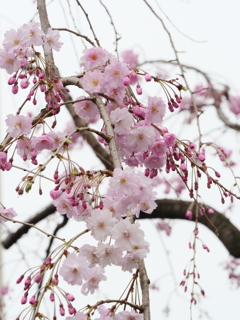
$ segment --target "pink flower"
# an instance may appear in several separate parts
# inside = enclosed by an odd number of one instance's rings
[[[118,313],[117,314],[118,320],[143,320],[144,318],[143,319],[143,314],[140,314],[134,311],[123,311]]]
[[[62,191],[58,189],[58,190],[53,189],[53,190],[50,191],[50,195],[53,200],[55,200],[59,198],[62,194]]]
[[[116,88],[113,88],[107,85],[106,90],[106,95],[117,101],[120,104],[122,104],[122,102],[126,92],[125,93],[125,88],[124,86],[120,86]]]
[[[59,41],[60,36],[59,31],[55,30],[53,30],[50,28],[48,28],[48,32],[46,34],[43,39],[44,39],[44,47],[46,51],[46,52],[50,52],[52,49],[56,51],[60,51],[60,49],[63,44],[63,43]]]
[[[43,39],[41,38],[45,36],[44,32],[40,29],[40,23],[33,21],[28,24],[24,24],[21,28],[25,35],[26,46],[29,46],[34,45],[39,46],[43,44]]]
[[[144,151],[148,151],[149,147],[154,143],[155,139],[155,132],[153,128],[152,127],[142,126],[135,129],[131,130],[129,139],[128,141],[130,146],[131,144],[133,151],[138,152]]]
[[[75,253],[70,253],[64,261],[61,268],[60,269],[59,274],[62,276],[65,281],[72,285],[81,285],[83,281],[88,279],[89,268],[89,264],[87,260],[84,256],[80,255],[77,256]]]
[[[92,216],[87,219],[87,224],[88,228],[92,231],[91,233],[95,239],[101,241],[105,241],[107,237],[107,236],[111,236],[113,232],[113,227],[116,223],[116,219],[112,217],[112,213],[109,211],[105,209],[102,210],[98,209],[94,209],[96,210],[92,210],[91,215]]]
[[[158,140],[151,146],[151,150],[154,155],[161,156],[165,155],[167,151],[167,148],[165,143],[164,140]]]
[[[119,195],[124,194],[132,194],[138,192],[138,187],[136,183],[133,179],[133,177],[135,174],[134,169],[130,168],[126,168],[123,170],[119,168],[115,168],[113,174],[113,176],[114,177],[110,178],[109,185],[111,189],[114,193],[118,193]]]
[[[7,153],[5,152],[0,152],[0,170],[5,171],[5,170],[8,171],[12,168],[12,163],[7,161]]]
[[[126,65],[120,62],[116,61],[115,61],[107,66],[104,71],[106,84],[112,88],[115,88],[123,86],[123,80],[128,73],[129,73],[129,69],[126,66]]]
[[[10,137],[14,138],[19,136],[20,135],[26,135],[30,133],[31,132],[32,122],[31,118],[26,116],[20,115],[15,115],[9,114],[7,117],[7,119],[5,121],[8,127],[7,132],[8,132]]]
[[[33,137],[32,140],[32,145],[34,149],[38,152],[39,152],[45,149],[49,149],[47,150],[53,149],[54,141],[54,139],[50,136],[52,135],[46,134],[41,135],[43,136],[37,137]]]
[[[146,120],[147,120],[152,123],[161,123],[166,112],[166,105],[163,99],[158,97],[149,97],[148,100],[148,104],[146,114]]]
[[[116,248],[112,245],[99,242],[98,245],[96,252],[96,254],[99,259],[99,265],[102,267],[113,264],[115,265],[119,265],[122,255],[122,251],[120,248]]]
[[[127,218],[123,220],[119,220],[117,224],[115,225],[114,230],[113,239],[115,239],[115,247],[119,247],[123,250],[131,251],[132,247],[137,244],[141,243],[142,240],[144,236],[144,232],[140,229],[140,225],[137,221],[135,224],[131,224],[130,220]]]
[[[144,161],[144,165],[145,163],[146,168],[153,169],[157,169],[164,166],[166,163],[166,158],[164,156],[160,156],[150,155],[152,156],[148,156]]]
[[[32,140],[27,137],[24,136],[19,139],[18,139],[16,147],[17,148],[17,152],[23,159],[25,162],[27,159],[31,159],[33,155],[33,148],[31,144]],[[36,158],[37,154],[34,154],[34,158]]]
[[[80,60],[80,66],[83,66],[85,70],[94,68],[95,67],[101,66],[105,65],[109,58],[109,53],[104,49],[97,47],[91,47],[93,48],[83,50],[83,55]]]
[[[18,215],[17,214],[14,210],[13,208],[5,209],[7,208],[1,208],[0,211],[0,216],[1,214],[0,219],[1,221],[6,222],[10,220],[6,219],[7,218],[14,219],[13,218]],[[6,218],[4,218],[5,216]]]
[[[13,53],[18,53],[20,49],[23,49],[25,44],[25,34],[21,28],[17,30],[17,31],[13,29],[8,30],[4,35],[3,45],[4,47],[7,51],[11,51]]]
[[[139,62],[138,61],[138,54],[136,54],[132,51],[134,50],[126,50],[121,53],[122,60],[123,58],[124,63],[128,64],[131,68],[136,68]]]
[[[98,108],[97,107],[93,102],[89,100],[84,100],[86,101],[80,101],[75,103],[74,105],[76,114],[80,117],[87,121],[89,123],[94,123],[98,121],[100,117],[99,114]],[[86,98],[83,96],[81,96],[76,99],[76,100]]]
[[[5,69],[8,74],[12,74],[14,72],[18,71],[20,68],[20,60],[12,53],[2,49],[0,51],[0,68],[1,68]]]
[[[111,120],[114,125],[114,132],[116,132],[118,134],[125,134],[131,127],[133,123],[133,118],[126,108],[121,108],[123,109],[118,108],[111,112],[110,116]]]
[[[66,319],[64,320],[87,320],[87,316],[83,313],[79,311],[80,312],[78,312],[72,317],[66,317]]]
[[[65,193],[62,194],[62,195],[53,201],[54,207],[55,205],[60,214],[67,214],[65,215],[69,218],[76,217],[78,216],[78,213],[77,208],[72,206],[70,201]]]
[[[50,131],[47,135],[48,137],[53,139],[53,144],[52,149],[57,149],[61,143],[63,143],[66,139],[66,134],[63,134],[65,133],[59,131],[55,132],[56,131]]]
[[[106,281],[107,278],[106,277],[104,274],[105,270],[102,268],[98,266],[95,266],[97,267],[91,268],[89,270],[87,282],[84,283],[82,287],[81,292],[85,295],[86,295],[90,292],[92,295],[97,288],[98,288],[100,281]]]
[[[84,89],[85,90],[90,93],[99,93],[103,91],[104,81],[104,77],[103,73],[99,70],[93,70],[95,71],[90,71],[85,74],[82,79],[82,85]]]
[[[175,145],[175,142],[176,138],[175,134],[171,133],[166,133],[163,135],[163,139],[166,144],[166,146],[171,147]]]

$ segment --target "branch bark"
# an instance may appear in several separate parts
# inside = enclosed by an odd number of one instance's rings
[[[219,212],[215,210],[215,214],[207,215],[212,224],[217,228],[219,234],[218,238],[226,248],[232,256],[236,258],[240,258],[240,232],[224,215]],[[186,220],[190,222],[188,218],[186,218],[185,214],[191,203],[187,201],[185,202],[179,200],[165,199],[155,201],[157,202],[157,207],[152,214],[147,214],[143,212],[140,213],[140,219],[173,219]],[[9,234],[5,240],[3,240],[2,244],[5,249],[9,249],[13,245],[25,234],[27,233],[30,227],[26,225],[23,225],[15,232]],[[46,208],[42,211],[34,215],[34,217],[25,222],[33,224],[40,222],[48,216],[56,212],[55,206],[51,204]],[[208,228],[213,232],[214,232],[212,227],[207,220],[205,216],[201,215],[198,218],[200,223],[204,225]],[[193,222],[195,218],[194,213],[194,207],[193,210]]]

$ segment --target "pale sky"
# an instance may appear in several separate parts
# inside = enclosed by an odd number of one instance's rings
[[[182,63],[189,64],[209,73],[216,83],[226,83],[232,88],[232,93],[240,95],[239,75],[240,67],[240,42],[239,38],[240,22],[239,16],[240,8],[240,2],[236,0],[163,0],[159,1],[161,8],[176,27],[183,33],[196,41],[190,40],[174,28],[164,16],[156,5],[156,1],[150,1],[164,20],[172,35]],[[174,281],[178,285],[182,279],[182,271],[192,256],[192,252],[188,248],[188,244],[193,228],[193,223],[173,221],[173,231],[171,237],[162,236],[162,241],[153,230],[152,221],[143,222],[143,228],[146,233],[146,239],[153,244],[152,248],[146,263],[151,281],[161,278],[159,282],[160,291],[151,293],[152,297],[152,320],[164,319],[162,312],[174,287]],[[162,29],[161,23],[155,19],[142,0],[103,0],[111,13],[117,29],[122,38],[119,42],[119,51],[127,49],[134,49],[140,56],[140,60],[163,59],[169,60],[174,59],[174,54],[166,34]],[[239,319],[240,312],[239,301],[239,291],[231,290],[227,275],[221,265],[228,257],[228,253],[214,234],[203,227],[200,230],[200,236],[212,250],[208,253],[199,247],[197,254],[197,260],[199,271],[201,275],[200,283],[206,293],[206,298],[201,299],[201,303],[197,307],[207,312],[211,320]],[[37,12],[32,0],[19,1],[15,0],[0,0],[1,9],[0,16],[0,39],[2,43],[4,32],[11,28],[17,28],[31,20]],[[82,4],[88,13],[101,44],[106,49],[114,53],[114,34],[109,22],[109,18],[97,0],[83,0]],[[81,40],[73,38],[75,42],[75,51],[66,33],[62,35],[62,40],[65,44],[60,53],[55,54],[56,62],[62,75],[66,76],[76,74],[79,70],[78,60],[83,49]],[[43,200],[30,199],[30,195],[19,198],[4,185],[9,185],[8,175],[4,175],[1,188],[2,196],[7,206],[16,206],[24,218],[42,208]],[[3,123],[5,115],[15,111],[19,104],[20,93],[16,98],[9,94],[10,89],[6,82],[9,76],[1,70],[0,77],[1,87],[0,91],[1,113],[1,123]],[[182,293],[180,297],[173,295],[169,305],[170,309],[169,320],[183,320],[190,319],[189,312],[190,293],[183,294],[182,288],[178,287],[178,292]],[[60,4],[65,5],[67,0],[55,1],[50,1],[49,10],[49,18],[53,28],[67,26],[63,12]],[[76,11],[75,1],[70,1],[76,18],[76,23],[82,33],[92,38],[83,15],[76,16]],[[8,253],[5,259],[8,263],[10,273],[14,270],[13,288],[16,279],[20,274],[15,270],[16,266],[14,262],[17,258]],[[204,200],[220,211],[222,208],[217,192],[211,194],[211,200],[206,193]],[[225,137],[221,138],[225,143],[233,146],[237,143],[235,134],[231,133],[230,138]],[[109,283],[104,285],[102,291],[97,294],[97,300],[101,297],[102,292],[107,295],[110,291]],[[202,123],[206,131],[213,125],[212,119],[207,118]],[[176,126],[175,119],[168,122],[174,132],[179,132],[183,129]],[[184,128],[183,134],[191,134],[196,138],[197,132],[195,127],[191,127],[191,132]],[[239,215],[236,211],[231,218],[240,229]],[[121,284],[117,283],[115,273],[110,275],[112,284],[115,280],[115,286],[118,290]],[[202,79],[189,74],[189,78],[194,84]],[[194,311],[194,320],[198,319],[198,308]],[[21,290],[18,286],[18,298],[22,295]],[[171,265],[174,270],[174,280],[171,274]],[[23,173],[16,173],[16,177],[21,178]],[[16,187],[18,181],[14,181],[12,188]],[[6,272],[6,279],[10,280],[10,275]],[[210,117],[214,117],[215,113],[210,111]],[[1,125],[2,137],[5,127]],[[14,309],[9,312],[14,318]],[[228,172],[224,181],[228,182]],[[68,10],[66,5],[65,12],[68,16]],[[93,166],[99,163],[93,160]],[[82,306],[89,301],[85,299]],[[209,319],[205,315],[201,319]],[[176,73],[169,76],[176,77]],[[17,255],[18,248],[14,248]],[[14,305],[17,301],[13,297]],[[165,245],[169,254],[164,249]],[[25,249],[30,245],[26,244]],[[86,160],[86,165],[90,162]],[[37,190],[32,192],[37,194]],[[21,306],[19,301],[19,311]]]

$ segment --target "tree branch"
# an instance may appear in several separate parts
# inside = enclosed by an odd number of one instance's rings
[[[236,258],[240,258],[240,232],[224,215],[219,212],[215,210],[215,213],[207,216],[210,221],[217,229],[219,234],[218,238],[223,244],[232,256]],[[156,202],[158,206],[151,215],[143,212],[140,213],[140,219],[173,219],[186,220],[192,222],[185,215],[187,210],[192,202],[185,201],[178,200],[165,199],[161,200],[157,200]],[[2,244],[5,249],[8,249],[20,239],[30,228],[30,226],[23,225],[15,232],[9,234],[5,240],[3,240]],[[46,208],[42,211],[34,215],[34,217],[25,222],[32,224],[36,224],[55,212],[56,210],[55,206],[51,204]],[[204,225],[208,228],[215,233],[212,227],[209,223],[207,219],[203,214],[198,217],[200,223]],[[194,208],[192,209],[193,215],[193,222],[195,217],[194,214]]]

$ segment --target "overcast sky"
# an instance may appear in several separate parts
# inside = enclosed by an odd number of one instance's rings
[[[240,70],[240,39],[239,35],[240,25],[239,13],[240,9],[240,2],[236,0],[163,0],[159,1],[161,8],[176,27],[175,29],[157,6],[154,0],[150,2],[164,20],[172,35],[182,63],[192,65],[209,73],[216,82],[229,84],[234,94],[240,94],[239,74]],[[162,29],[161,23],[155,19],[143,1],[137,0],[103,0],[113,17],[117,30],[121,36],[119,43],[120,51],[132,48],[139,54],[140,60],[163,59],[169,60],[174,59],[174,54],[166,34]],[[163,319],[161,311],[165,307],[174,282],[169,272],[172,263],[177,285],[182,279],[182,272],[191,257],[191,253],[187,248],[193,225],[186,222],[174,223],[173,235],[167,239],[164,235],[162,240],[169,251],[170,265],[163,244],[157,235],[152,232],[152,222],[145,222],[144,227],[149,241],[154,244],[147,263],[152,281],[162,277],[159,283],[160,291],[152,293],[152,300],[153,320]],[[210,320],[238,319],[240,314],[239,299],[239,291],[231,291],[226,272],[222,271],[221,263],[228,258],[228,253],[215,236],[203,227],[200,234],[212,251],[208,254],[199,247],[197,257],[198,265],[201,275],[201,283],[206,293],[206,298],[202,300],[200,308],[209,312]],[[33,18],[36,12],[36,8],[32,0],[19,1],[15,0],[0,0],[0,38],[1,42],[6,30],[19,27]],[[114,34],[109,22],[109,19],[97,0],[84,0],[82,3],[89,15],[102,46],[114,53]],[[65,44],[61,52],[55,55],[57,63],[62,75],[67,76],[79,72],[78,60],[83,49],[80,38],[74,39],[76,53],[67,34],[63,34],[62,38]],[[19,104],[18,98],[8,94],[9,88],[6,84],[8,77],[2,69],[0,75],[1,86],[0,93],[2,116],[16,110]],[[177,319],[184,320],[189,319],[189,293],[183,295],[187,302],[173,294],[170,304],[171,312],[168,319],[173,320]],[[61,5],[65,8],[65,14],[68,15],[68,9],[65,5],[67,0],[55,1],[50,2],[49,9],[49,16],[52,27],[66,27],[67,23]],[[41,203],[36,206],[36,201],[27,196],[27,206],[25,198],[15,199],[16,208],[21,208],[22,213],[26,215],[41,207]],[[74,1],[70,1],[76,19],[76,23],[82,33],[92,37],[84,18],[82,14],[76,15],[77,9]],[[7,206],[13,206],[12,201],[13,194],[4,186],[6,174],[2,183],[2,194]],[[211,197],[211,204],[221,211],[219,201]],[[232,220],[240,227],[236,213]],[[190,75],[190,79],[197,82],[200,78],[195,79]],[[4,126],[0,126],[3,135]],[[175,73],[169,77],[176,77]],[[197,313],[193,319],[197,319]]]

